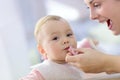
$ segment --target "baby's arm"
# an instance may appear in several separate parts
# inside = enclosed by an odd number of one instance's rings
[[[30,73],[26,76],[18,80],[45,80],[38,70],[35,69],[30,72],[32,73]]]

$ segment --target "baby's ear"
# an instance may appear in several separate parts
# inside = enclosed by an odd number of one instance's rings
[[[37,45],[38,50],[41,55],[42,55],[44,59],[47,59],[47,55],[43,47],[39,45]]]
[[[45,53],[45,51],[41,45],[37,45],[37,48],[40,54],[41,53],[43,56]]]

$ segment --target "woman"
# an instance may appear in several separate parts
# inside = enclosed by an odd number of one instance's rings
[[[96,73],[100,72],[115,73],[120,72],[120,56],[116,56],[105,54],[104,53],[93,49],[84,48],[80,48],[75,50],[80,53],[80,54],[73,56],[69,54],[67,55],[66,60],[66,61],[75,66],[82,69],[86,72]],[[97,20],[101,23],[106,22],[108,26],[109,30],[111,30],[112,31],[114,35],[119,35],[120,33],[120,7],[119,9],[120,4],[120,0],[84,0],[86,4],[90,10],[90,18],[93,20]]]

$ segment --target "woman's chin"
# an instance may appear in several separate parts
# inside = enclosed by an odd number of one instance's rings
[[[120,32],[112,31],[115,36],[120,35]]]

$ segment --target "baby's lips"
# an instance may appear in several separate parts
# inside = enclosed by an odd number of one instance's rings
[[[68,50],[69,52],[69,47],[67,47],[63,50]]]

